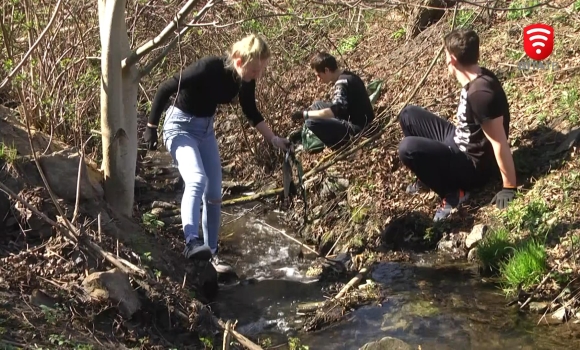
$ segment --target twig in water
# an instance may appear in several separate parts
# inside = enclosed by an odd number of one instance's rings
[[[322,257],[318,252],[311,248],[307,246],[303,243],[295,238],[290,236],[284,232],[284,231],[274,227],[260,220],[260,223],[264,225],[281,234],[287,238],[300,245],[302,246],[300,247],[306,248],[306,249],[320,257]]]
[[[264,349],[260,346],[254,343],[250,340],[238,332],[233,329],[230,329],[230,332],[233,337],[241,344],[247,348],[251,350],[262,350]],[[226,329],[226,324],[221,320],[214,317],[217,322],[217,323],[222,329]]]
[[[231,335],[231,322],[229,319],[226,323],[223,340],[223,350],[229,350],[229,347]]]
[[[331,300],[337,300],[343,297],[350,289],[351,288],[360,282],[364,277],[368,271],[367,267],[363,267],[356,276],[347,283],[339,292],[334,298],[330,299]]]
[[[555,270],[558,265],[555,265],[544,277],[527,299],[520,307],[520,309],[522,309],[531,301],[534,296],[539,290],[543,284],[547,281],[553,271]]]

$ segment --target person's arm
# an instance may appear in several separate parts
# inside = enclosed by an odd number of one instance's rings
[[[348,101],[347,97],[348,91],[347,87],[348,83],[346,79],[340,79],[335,82],[333,96],[331,101],[332,105],[328,108],[312,111],[305,111],[304,114],[305,118],[331,118],[348,119]]]
[[[261,114],[256,105],[255,88],[256,85],[255,80],[248,82],[243,82],[239,94],[239,102],[243,113],[252,127],[255,127],[269,142],[274,135]]]
[[[484,90],[473,93],[470,97],[471,102],[470,105],[476,121],[480,124],[485,135],[490,142],[492,146],[497,163],[501,173],[504,188],[515,189],[517,186],[517,181],[515,167],[512,155],[504,127],[503,122],[503,116],[498,114],[499,112],[491,110],[495,107],[493,99],[493,92]]]
[[[201,82],[205,75],[209,74],[209,70],[213,68],[204,61],[199,61],[192,64],[180,73],[176,73],[173,77],[160,84],[153,100],[150,114],[148,120],[147,126],[155,128],[158,126],[163,110],[169,98],[181,88],[185,86]]]
[[[275,135],[270,128],[257,108],[255,94],[255,80],[248,82],[243,82],[239,94],[239,102],[243,112],[250,124],[260,132],[267,142],[269,142],[276,147],[285,150],[289,144],[288,140]]]
[[[503,182],[503,187],[513,189],[517,188],[517,183],[515,167],[512,154],[508,142],[503,124],[503,115],[487,121],[482,124],[482,130],[492,145],[497,163],[500,170]]]

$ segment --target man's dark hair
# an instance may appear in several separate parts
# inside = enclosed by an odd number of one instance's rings
[[[325,52],[319,52],[313,56],[310,62],[310,67],[317,72],[324,72],[326,67],[331,71],[335,71],[339,68],[335,57]]]
[[[462,28],[463,29],[456,29],[445,35],[444,40],[444,45],[448,52],[454,56],[462,66],[477,64],[479,59],[479,38],[475,30]]]

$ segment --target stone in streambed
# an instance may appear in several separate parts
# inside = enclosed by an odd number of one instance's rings
[[[478,244],[478,242],[482,240],[485,236],[487,232],[488,228],[487,226],[482,224],[479,224],[474,226],[471,232],[467,237],[465,240],[465,245],[467,249],[470,249]]]
[[[391,337],[385,337],[377,341],[367,343],[362,347],[358,350],[411,350],[413,349],[410,345],[403,341],[399,339]]]
[[[529,305],[529,309],[531,312],[538,313],[544,313],[547,309],[549,305],[547,302],[530,302]]]

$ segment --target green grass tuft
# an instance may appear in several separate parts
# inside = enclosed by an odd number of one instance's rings
[[[538,283],[547,269],[547,254],[544,245],[540,242],[536,240],[528,240],[520,246],[516,248],[512,257],[508,260],[500,264],[500,268],[502,279],[502,286],[507,296],[517,294],[519,288],[526,290]]]
[[[514,246],[510,239],[510,232],[504,227],[490,229],[490,231],[479,244],[477,250],[477,254],[479,259],[484,266],[484,267],[493,271],[498,271],[501,265],[500,264],[508,258],[513,251]]]

